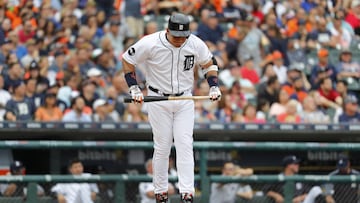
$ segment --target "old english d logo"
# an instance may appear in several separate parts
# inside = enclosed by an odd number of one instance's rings
[[[194,63],[194,55],[185,55],[184,66],[184,71],[189,71],[192,67],[193,69]]]

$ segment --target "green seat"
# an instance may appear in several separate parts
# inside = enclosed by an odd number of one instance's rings
[[[22,197],[0,197],[0,203],[23,203],[24,201]]]
[[[251,200],[247,200],[243,198],[237,198],[236,203],[272,203],[272,200],[269,198],[265,196],[254,196]]]
[[[178,194],[174,195],[173,195],[169,197],[169,203],[179,203],[180,201],[180,195]],[[194,201],[192,202],[196,203],[200,203],[201,199],[201,196],[195,196],[194,199]]]
[[[53,198],[48,196],[43,196],[45,197],[40,197],[39,199],[39,203],[54,203],[57,201]]]

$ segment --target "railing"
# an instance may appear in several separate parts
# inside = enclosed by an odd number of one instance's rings
[[[290,177],[268,176],[264,175],[252,176],[248,178],[231,178],[227,179],[223,177],[215,176],[209,176],[207,173],[207,151],[210,149],[232,149],[237,148],[253,150],[315,150],[343,150],[360,151],[360,143],[322,143],[308,142],[304,143],[290,142],[194,142],[194,149],[200,150],[200,174],[196,177],[201,183],[201,202],[208,202],[210,191],[210,182],[236,182],[243,181],[247,182],[256,181],[260,182],[275,181],[288,181],[291,185],[295,180],[308,181],[331,181],[336,182],[340,181],[355,182],[359,182],[360,177],[354,176],[331,177],[327,176],[298,176]],[[110,142],[100,141],[0,141],[0,148],[24,149],[55,148],[69,149],[90,148],[101,148],[130,149],[149,149],[153,147],[153,142],[128,142],[114,141]],[[52,175],[37,176],[9,177],[0,177],[0,182],[19,181],[23,181],[32,183],[29,187],[29,195],[35,194],[30,191],[35,190],[30,186],[34,186],[34,182],[66,182],[111,181],[116,181],[117,202],[124,202],[124,182],[131,181],[150,181],[149,177],[141,176],[115,175],[98,175],[88,178],[75,178],[71,176],[56,176]],[[31,196],[27,198],[28,203],[36,202],[35,197]],[[291,192],[287,195],[291,196]]]
[[[125,192],[125,183],[130,182],[148,182],[152,180],[149,176],[143,175],[128,175],[124,174],[120,175],[108,175],[94,175],[86,177],[78,177],[70,175],[37,175],[15,176],[4,176],[0,177],[0,183],[28,183],[28,191],[25,203],[35,203],[39,202],[39,198],[36,193],[36,187],[37,183],[56,183],[97,182],[116,182],[115,193],[115,197],[114,202],[119,203],[127,203]],[[295,182],[301,182],[305,183],[307,182],[323,184],[324,183],[360,183],[360,176],[349,175],[349,176],[300,175],[291,176],[271,175],[255,175],[247,177],[227,177],[216,175],[212,175],[208,177],[210,182],[231,183],[267,183],[284,182],[286,190],[285,191],[285,202],[291,202],[294,192],[291,188],[294,188]],[[209,194],[205,194],[205,191],[208,191],[210,185],[205,185],[208,189],[203,188],[201,200],[202,203],[208,202]],[[169,181],[177,181],[176,177],[170,176]],[[195,180],[199,180],[200,176],[195,176]]]

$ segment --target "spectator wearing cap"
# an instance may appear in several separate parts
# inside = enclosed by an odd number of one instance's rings
[[[107,101],[104,99],[97,99],[93,104],[93,109],[92,120],[95,122],[114,122],[113,118],[109,115],[109,110]]]
[[[18,81],[20,82],[13,83],[11,88],[13,92],[12,99],[11,99],[6,103],[6,107],[5,120],[10,121],[26,121],[33,120],[34,113],[36,109],[36,108],[32,100],[26,97],[25,92],[25,85],[22,81]]]
[[[276,50],[271,54],[271,58],[273,62],[273,69],[276,74],[278,79],[280,83],[280,84],[284,84],[286,82],[287,74],[287,68],[284,64],[283,56],[281,52],[277,50]]]
[[[10,94],[7,90],[3,89],[4,85],[4,79],[2,75],[0,75],[0,121],[3,121],[4,119],[5,111],[6,113],[5,107],[7,102],[11,99],[11,95]]]
[[[45,100],[43,105],[38,108],[35,113],[35,120],[37,121],[44,122],[61,121],[63,116],[62,110],[57,106],[56,94],[52,93],[47,93],[45,96]]]
[[[345,18],[345,21],[349,23],[352,27],[354,30],[356,35],[359,35],[360,33],[360,0],[354,0],[352,1],[351,2],[351,7],[348,12]]]
[[[342,50],[339,56],[339,62],[336,67],[338,70],[338,76],[337,74],[338,79],[345,79],[352,78],[358,80],[360,77],[360,64],[356,61],[354,61],[352,55],[352,51],[347,48],[346,48]]]
[[[96,91],[95,89],[96,94],[100,97],[104,97],[105,95],[106,90],[107,86],[100,70],[95,67],[93,67],[88,70],[86,75],[88,80],[91,82],[95,83],[96,87]]]
[[[0,45],[1,45],[0,50],[0,65],[1,65],[5,64],[6,60],[6,57],[13,51],[15,46],[14,45],[14,44],[11,40],[6,38]]]
[[[328,77],[320,80],[320,86],[317,91],[317,93],[316,93],[319,98],[320,104],[322,107],[326,109],[329,108],[337,109],[341,107],[343,103],[343,100],[339,93],[333,88],[331,79]]]
[[[9,197],[26,197],[26,190],[27,192],[26,184],[22,183],[18,182],[20,183],[4,183],[0,184],[0,191],[2,196]],[[10,165],[10,170],[8,175],[13,176],[13,175],[17,176],[21,176],[25,175],[26,170],[25,167],[21,161],[15,160]],[[37,185],[37,195],[39,196],[43,196],[44,194],[44,189],[39,185]]]
[[[326,203],[345,202],[357,202],[359,198],[359,185],[356,183],[339,183],[331,184],[333,183],[328,183],[326,184],[325,184],[324,188],[326,188],[327,194],[326,199]],[[347,156],[341,155],[337,161],[336,166],[338,168],[328,174],[331,176],[344,175],[353,175],[357,176],[360,175],[360,172],[352,168],[350,160]]]
[[[334,83],[333,86],[337,79],[338,71],[333,64],[329,63],[329,58],[328,60],[329,55],[329,51],[323,48],[319,50],[317,54],[318,58],[318,63],[312,67],[311,71],[310,80],[311,85],[312,89],[318,89],[320,84],[320,81],[325,78],[329,77]]]
[[[40,68],[39,64],[35,61],[32,61],[29,66],[28,73],[25,74],[24,79],[26,80],[31,78],[36,79],[38,85],[37,89],[37,93],[42,93],[49,87],[49,83],[50,83],[48,79],[40,74]]]
[[[83,98],[84,97],[78,96],[74,98],[73,98],[71,102],[71,110],[68,110],[70,111],[64,113],[64,115],[62,119],[63,122],[91,122],[91,116],[88,114],[84,113],[85,106],[85,102]]]
[[[7,72],[7,74],[3,74],[4,76],[4,89],[10,91],[8,92],[12,92],[10,88],[13,84],[20,82],[23,80],[23,71],[19,63],[11,63],[13,64],[9,64],[9,68]]]
[[[315,202],[315,200],[321,193],[321,188],[318,186],[311,187],[304,183],[300,182],[296,182],[293,189],[294,193],[292,200],[292,202],[301,202],[306,203]],[[301,160],[297,156],[293,155],[288,155],[283,158],[282,162],[283,170],[280,175],[286,176],[293,176],[299,173],[300,165]],[[272,185],[266,185],[265,190],[266,196],[270,198],[275,202],[284,202],[284,186],[285,188],[284,182],[280,182]]]
[[[343,112],[338,118],[338,122],[341,123],[360,123],[360,117],[358,101],[356,95],[350,94],[344,99]]]

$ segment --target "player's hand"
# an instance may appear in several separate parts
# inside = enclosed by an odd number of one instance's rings
[[[143,93],[141,91],[139,87],[140,86],[134,85],[129,88],[129,89],[132,99],[134,103],[142,103],[144,99]]]
[[[221,92],[219,88],[220,87],[214,86],[212,86],[209,91],[210,100],[215,101],[220,100],[221,98]]]

